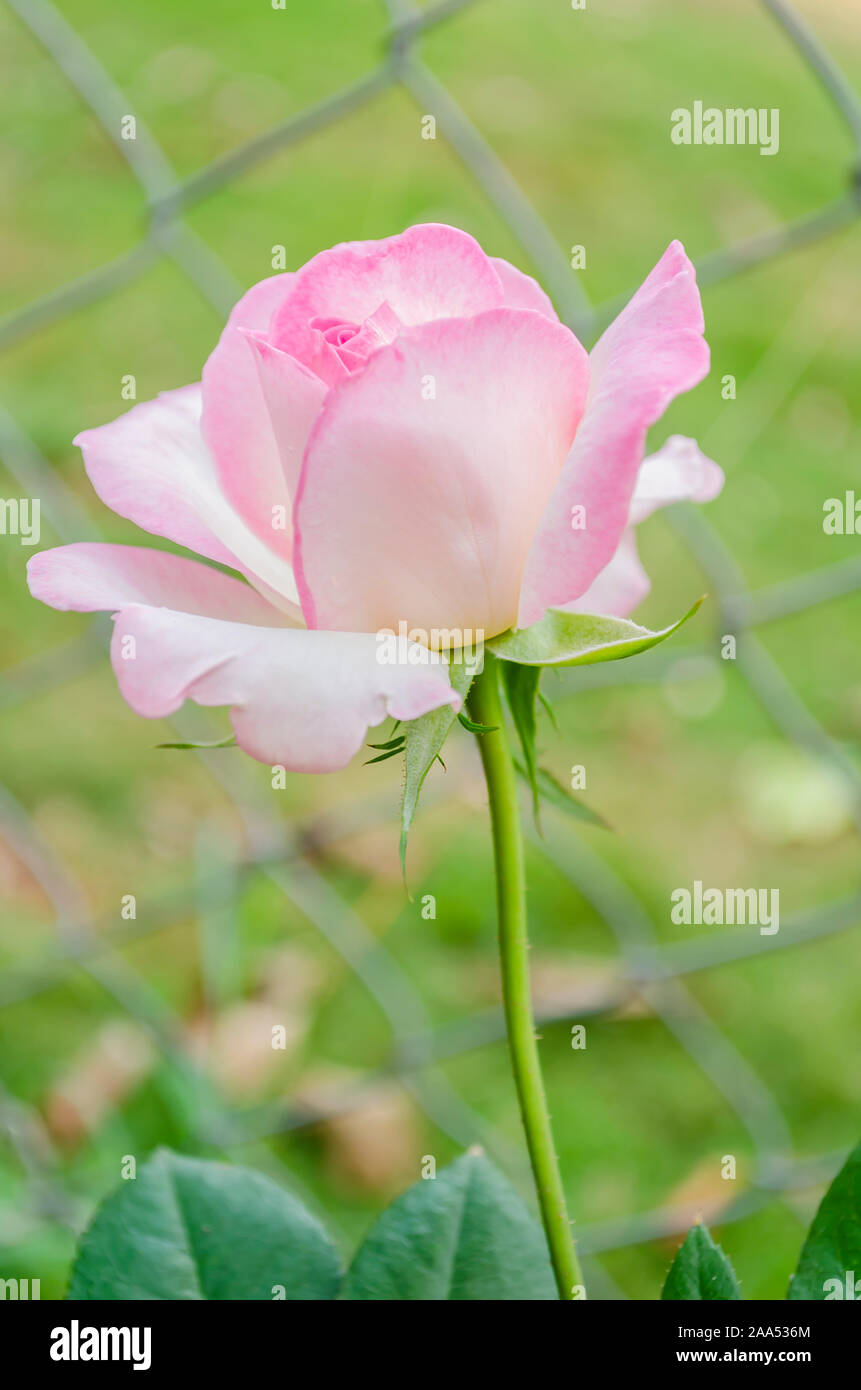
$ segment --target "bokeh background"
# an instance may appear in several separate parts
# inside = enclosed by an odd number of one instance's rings
[[[0,496],[42,499],[42,545],[89,536],[141,540],[91,493],[72,436],[123,411],[121,377],[134,374],[139,401],[197,378],[234,297],[271,271],[272,246],[284,245],[289,269],[338,240],[381,237],[427,219],[453,222],[539,278],[587,342],[675,236],[699,263],[714,370],[652,433],[693,433],[728,474],[724,494],[700,515],[678,508],[641,529],[641,552],[654,584],[642,620],[664,624],[707,590],[710,602],[675,640],[652,655],[545,681],[560,727],[541,723],[543,763],[563,780],[584,763],[588,801],[614,829],[590,829],[551,810],[528,848],[535,993],[558,1149],[594,1297],[655,1298],[681,1231],[703,1214],[736,1264],[746,1298],[782,1297],[815,1202],[861,1128],[858,833],[861,822],[861,537],[824,535],[822,502],[859,484],[858,158],[861,9],[856,0],[805,0],[792,9],[745,0],[590,0],[582,12],[558,0],[478,0],[424,8],[359,0],[308,5],[155,0],[132,9],[102,0],[17,0],[0,8],[4,244]],[[76,1236],[130,1154],[142,1159],[157,1143],[246,1163],[277,1176],[324,1216],[347,1257],[379,1208],[418,1175],[423,1154],[444,1162],[480,1142],[532,1200],[500,1020],[489,843],[480,771],[470,738],[458,728],[428,784],[410,844],[410,903],[397,865],[398,762],[271,786],[270,771],[230,749],[205,754],[155,749],[165,738],[222,736],[227,716],[189,709],[170,726],[138,720],[119,699],[103,648],[108,623],[42,608],[25,591],[26,546],[0,536],[3,790],[0,800],[0,1276],[41,1278],[43,1297],[61,1297]],[[781,932],[671,925],[670,893],[693,883],[780,889]],[[707,105],[780,108],[780,151],[672,145],[669,112],[699,99]],[[839,60],[847,88],[820,83],[823,52]],[[812,28],[822,51],[788,31],[781,18]],[[587,1023],[587,1050],[571,1050],[575,1022]],[[124,114],[136,116],[136,142],[118,138]],[[737,636],[737,659],[721,659],[723,635]],[[420,138],[425,114],[437,117],[437,139]],[[570,269],[573,245],[586,247],[586,268]],[[277,1023],[287,1027],[286,1050],[269,1045]],[[736,1179],[721,1177],[724,1156],[736,1156]]]

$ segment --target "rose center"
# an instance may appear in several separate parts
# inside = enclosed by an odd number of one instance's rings
[[[392,341],[402,326],[400,321],[387,302],[383,302],[374,313],[360,323],[342,320],[332,317],[316,317],[310,320],[309,327],[319,333],[329,349],[348,372],[352,373],[362,368],[372,352]]]

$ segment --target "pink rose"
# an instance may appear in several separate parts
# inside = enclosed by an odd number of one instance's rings
[[[624,615],[648,590],[629,526],[666,501],[715,496],[723,475],[690,441],[676,440],[643,464],[646,433],[676,394],[697,384],[709,367],[694,268],[675,242],[588,356],[536,283],[453,227],[426,224],[383,241],[345,244],[321,253],[297,272],[263,280],[239,300],[199,383],[165,394],[78,438],[89,477],[102,500],[123,517],[243,576],[160,551],[104,544],[73,544],[35,555],[28,568],[32,594],[58,609],[115,611],[112,661],[123,696],[146,717],[170,716],[188,697],[203,705],[230,705],[237,742],[253,757],[300,771],[328,771],[344,766],[385,716],[408,721],[442,705],[461,705],[430,638],[410,644],[401,663],[381,662],[378,635],[382,630],[495,635],[513,626],[533,625],[550,606]]]

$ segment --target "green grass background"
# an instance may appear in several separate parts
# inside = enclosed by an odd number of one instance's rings
[[[121,930],[120,898],[136,894],[140,927],[175,900],[170,924],[120,948],[197,1062],[192,1078],[156,1053],[129,1085],[111,1079],[120,1006],[79,970],[0,1010],[0,1077],[44,1166],[30,1182],[17,1152],[0,1138],[0,1275],[41,1278],[43,1297],[62,1295],[76,1226],[119,1175],[120,1158],[166,1142],[191,1151],[210,1084],[242,1110],[329,1095],[386,1067],[392,1039],[382,1012],[304,914],[258,874],[225,885],[217,875],[245,847],[244,828],[215,774],[193,755],[153,750],[171,730],[137,719],[121,702],[106,660],[74,664],[88,621],[30,601],[23,577],[28,551],[2,539],[3,778],[47,844],[79,882],[102,935]],[[562,247],[586,246],[582,284],[596,303],[631,289],[675,236],[696,257],[820,206],[845,188],[853,147],[832,106],[780,31],[753,0],[691,5],[674,0],[593,0],[579,13],[557,0],[482,0],[425,37],[421,54],[511,171]],[[545,762],[562,777],[575,762],[587,765],[589,799],[615,827],[582,835],[640,898],[663,942],[708,932],[669,924],[669,893],[689,883],[779,887],[784,917],[854,892],[859,854],[843,787],[787,744],[729,662],[721,662],[713,603],[674,642],[678,663],[666,680],[601,689],[551,686],[560,727],[541,726]],[[858,227],[704,291],[713,374],[653,431],[695,433],[726,470],[727,488],[707,512],[751,587],[769,586],[858,554],[861,538],[824,536],[821,503],[858,483]],[[388,18],[373,0],[287,5],[151,1],[132,10],[100,0],[61,0],[60,8],[183,176],[359,77],[381,59]],[[241,776],[288,836],[374,792],[382,814],[316,853],[315,866],[395,960],[439,1026],[493,1007],[497,997],[489,850],[476,753],[458,729],[411,836],[413,903],[403,893],[396,862],[398,771],[394,762],[270,790],[268,769],[247,762]],[[579,1224],[616,1220],[669,1202],[704,1211],[727,1194],[720,1157],[736,1154],[742,1191],[751,1171],[751,1141],[725,1099],[645,1005],[590,1021],[586,1053],[571,1051],[567,1023],[543,1030],[547,1082],[571,1209]],[[356,112],[249,170],[188,211],[187,220],[244,287],[270,273],[271,247],[284,244],[290,268],[341,239],[383,237],[421,220],[451,221],[534,274],[519,244],[445,140],[420,139],[421,109],[395,88]],[[14,14],[0,9],[4,266],[1,310],[8,315],[130,249],[144,231],[142,193],[104,132]],[[108,538],[138,542],[138,532],[102,509],[88,487],[72,435],[121,413],[120,377],[135,374],[139,401],[196,378],[221,326],[218,315],[166,259],[124,288],[31,334],[3,356],[0,398]],[[780,1106],[799,1156],[835,1151],[861,1135],[857,930],[692,977],[690,988]],[[423,1153],[445,1162],[458,1151],[398,1082],[379,1082],[351,1117],[279,1137],[222,1145],[231,1157],[280,1174],[321,1211],[348,1254],[376,1210],[417,1174]],[[855,760],[861,732],[861,597],[856,594],[769,625],[762,640],[802,701]],[[617,948],[607,925],[539,846],[530,848],[530,903],[538,1002],[576,1011],[612,975]],[[819,1192],[795,1192],[719,1232],[749,1298],[781,1297]],[[13,847],[0,847],[0,962],[9,980],[49,956],[58,942],[51,905]],[[505,1048],[496,1042],[444,1063],[444,1076],[504,1140],[512,1174],[529,1194]],[[781,152],[671,145],[669,112],[694,102],[780,108]],[[669,622],[706,587],[696,559],[659,516],[642,529],[641,551],[654,583],[643,620]],[[602,1259],[617,1294],[655,1298],[676,1242],[673,1238],[617,1249]],[[861,23],[836,2],[801,6],[854,81],[861,79]],[[261,1046],[272,1011],[291,1020],[291,1047],[272,1058]],[[50,651],[57,680],[30,689],[20,670]],[[563,862],[575,828],[548,815],[549,839]],[[684,649],[706,643],[713,657],[691,676]],[[720,379],[737,377],[737,399],[722,400]],[[19,495],[14,479],[0,470],[0,495]],[[436,895],[436,920],[420,915],[425,893]],[[80,1091],[104,1097],[90,1120]]]

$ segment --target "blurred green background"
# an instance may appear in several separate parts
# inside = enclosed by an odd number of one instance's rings
[[[423,1154],[445,1163],[473,1138],[485,1144],[531,1200],[516,1107],[499,1028],[492,880],[481,774],[469,736],[458,729],[431,777],[410,844],[411,903],[397,867],[398,762],[271,787],[269,770],[228,749],[205,757],[153,748],[176,730],[138,719],[123,705],[99,642],[105,625],[38,606],[25,590],[27,548],[1,537],[4,838],[0,840],[0,1276],[41,1278],[43,1297],[61,1297],[77,1231],[119,1174],[122,1154],[144,1155],[157,1144],[227,1156],[276,1174],[323,1214],[347,1255],[382,1204],[418,1175]],[[547,811],[545,842],[530,841],[530,895],[536,999],[551,1106],[571,1211],[597,1252],[588,1265],[596,1296],[656,1298],[680,1229],[699,1212],[713,1222],[750,1298],[782,1297],[822,1183],[838,1152],[860,1138],[858,912],[844,912],[841,929],[790,949],[750,928],[671,926],[670,892],[692,884],[778,888],[785,923],[858,892],[857,775],[861,719],[861,596],[855,591],[781,616],[758,631],[777,693],[765,709],[735,662],[720,660],[721,618],[708,551],[662,515],[641,530],[641,553],[654,583],[642,620],[668,623],[708,587],[713,599],[655,663],[636,658],[610,679],[546,681],[560,728],[541,723],[543,762],[565,781],[573,764],[587,766],[586,798],[614,827],[588,831]],[[584,12],[557,0],[476,0],[421,37],[421,56],[528,196],[561,249],[585,245],[587,268],[570,271],[596,305],[630,291],[675,236],[695,258],[818,209],[846,189],[853,145],[832,104],[781,30],[755,0],[590,0]],[[857,558],[861,539],[823,534],[822,502],[858,484],[859,227],[853,226],[703,289],[713,374],[652,432],[653,446],[675,431],[696,435],[728,476],[706,517],[754,591],[788,583]],[[131,10],[102,0],[62,0],[58,8],[182,178],[369,73],[383,58],[390,17],[376,0],[291,5],[155,0]],[[445,137],[421,139],[421,115],[435,111],[394,85],[367,103],[248,168],[184,211],[186,224],[221,261],[207,271],[220,294],[270,275],[272,246],[284,245],[289,269],[338,240],[387,236],[421,220],[451,221],[531,273],[542,274]],[[146,232],[145,198],[114,144],[27,27],[0,8],[4,264],[2,312],[9,316],[129,251]],[[141,535],[97,503],[71,437],[123,411],[121,377],[134,374],[139,401],[198,378],[222,319],[174,260],[162,258],[107,294],[17,335],[3,356],[0,404],[39,452],[104,537],[138,543]],[[694,102],[780,109],[780,152],[670,144],[670,111]],[[670,955],[710,936],[720,964],[646,993],[627,993],[614,926],[635,934],[642,913]],[[835,0],[798,6],[856,86],[861,78],[861,13]],[[217,738],[227,718],[192,712],[184,729]],[[413,1070],[429,1027],[439,1066]],[[770,1195],[761,1185],[769,1159],[789,1160]],[[22,496],[20,476],[0,467],[0,496]],[[588,1021],[586,1052],[571,1050],[570,1026]],[[819,759],[785,736],[788,727],[825,749]],[[14,437],[5,461],[40,465]],[[750,1211],[722,1224],[721,1210],[746,1197]],[[287,1025],[287,1049],[270,1048],[272,1023]],[[42,545],[56,543],[45,490]],[[738,1178],[721,1179],[726,1154],[737,1156]],[[736,376],[737,399],[721,398],[724,375]],[[646,1229],[631,1219],[656,1210],[666,1214]],[[424,894],[436,896],[436,918],[422,917]],[[270,854],[273,875],[246,861]]]

